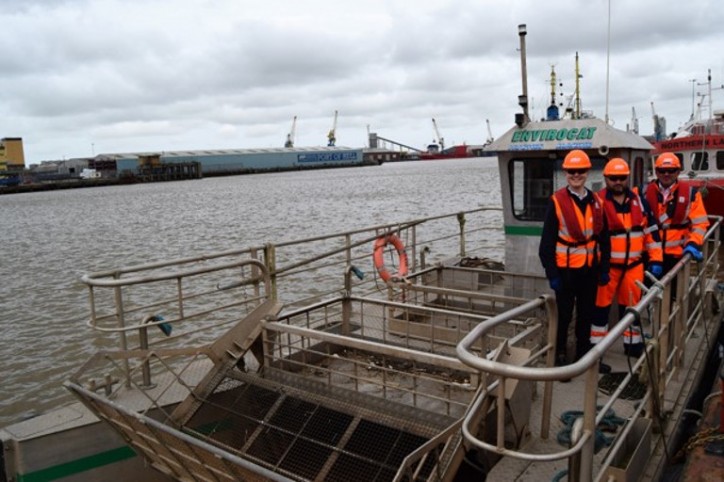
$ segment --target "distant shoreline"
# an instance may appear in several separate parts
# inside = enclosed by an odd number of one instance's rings
[[[138,176],[133,176],[117,178],[113,177],[96,179],[67,179],[0,187],[0,195],[60,190],[136,184],[155,182],[165,182],[187,180],[196,180],[205,178],[244,175],[307,170],[361,167],[372,165],[380,165],[376,163],[366,162],[361,164],[349,165],[302,166],[291,168],[256,169],[244,169],[224,171],[216,171],[205,173],[199,178],[172,178],[161,180],[148,180]]]

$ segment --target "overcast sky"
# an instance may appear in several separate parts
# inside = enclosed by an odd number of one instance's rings
[[[567,103],[574,91],[575,52],[580,56],[582,107],[603,118],[606,112],[606,69],[608,0],[447,0],[2,0],[0,19],[0,137],[23,137],[27,164],[103,153],[282,146],[296,114],[296,146],[322,146],[338,109],[337,146],[365,147],[368,129],[384,137],[422,148],[436,138],[431,119],[435,118],[446,144],[482,144],[488,136],[486,118],[496,138],[512,126],[521,88],[518,24],[527,24],[526,46],[531,117],[541,117],[550,100],[549,73],[553,64],[560,80],[558,102]],[[609,117],[615,126],[625,129],[635,108],[642,134],[652,134],[652,102],[670,132],[686,121],[706,90],[707,70],[711,69],[714,88],[724,84],[724,7],[720,0],[611,0]],[[724,89],[713,90],[715,109],[724,109]]]

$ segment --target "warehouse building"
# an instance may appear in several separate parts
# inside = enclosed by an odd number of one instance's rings
[[[96,156],[96,160],[115,163],[118,176],[141,174],[144,158],[157,157],[162,164],[199,164],[203,176],[238,174],[271,171],[292,170],[363,165],[363,148],[355,148],[318,146],[320,147],[270,148],[260,149],[237,149],[155,152],[103,154]]]

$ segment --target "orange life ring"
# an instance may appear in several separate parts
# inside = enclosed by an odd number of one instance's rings
[[[405,277],[408,273],[408,260],[404,245],[398,236],[390,234],[376,238],[374,245],[373,257],[374,265],[382,280],[386,282],[394,277],[399,278]],[[397,273],[391,274],[384,265],[384,248],[389,244],[393,244],[399,258],[399,269]]]

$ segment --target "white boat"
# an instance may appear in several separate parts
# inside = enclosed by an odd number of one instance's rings
[[[713,217],[703,248],[705,261],[694,265],[687,256],[662,279],[647,287],[641,301],[611,327],[608,336],[575,364],[555,368],[556,307],[536,257],[546,199],[564,182],[560,159],[574,146],[590,154],[594,168],[588,178],[597,188],[606,154],[628,159],[634,176],[643,176],[650,163],[650,144],[593,118],[530,122],[521,117],[519,124],[488,147],[498,153],[501,180],[503,227],[499,207],[480,207],[463,213],[387,224],[292,242],[272,243],[192,258],[108,270],[83,276],[91,300],[88,326],[116,345],[95,355],[65,383],[80,402],[0,430],[6,480],[119,480],[211,480],[358,481],[383,480],[554,480],[567,471],[569,480],[659,480],[693,389],[697,385],[721,324],[721,288],[717,283],[720,218]],[[647,350],[638,359],[624,356],[621,334],[635,319],[640,319],[648,337]],[[488,239],[503,228],[506,236],[506,267],[485,257]],[[598,362],[604,356],[616,375],[599,378]],[[379,272],[366,270],[376,258]],[[672,297],[671,282],[676,278],[678,290]],[[395,273],[406,263],[407,273]]]

